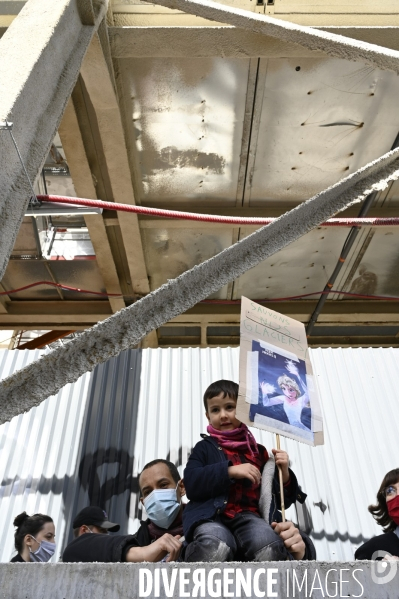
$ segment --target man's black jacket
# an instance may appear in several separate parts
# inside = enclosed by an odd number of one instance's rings
[[[140,529],[133,535],[113,535],[90,533],[86,533],[75,539],[65,548],[63,555],[63,562],[122,562],[126,561],[126,554],[131,547],[141,547],[151,545],[151,538],[148,529],[148,521],[141,523]]]

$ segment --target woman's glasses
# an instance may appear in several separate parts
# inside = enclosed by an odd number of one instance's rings
[[[385,488],[383,492],[386,499],[391,499],[395,497],[399,493],[399,489],[396,487],[398,486],[390,485],[389,486]]]

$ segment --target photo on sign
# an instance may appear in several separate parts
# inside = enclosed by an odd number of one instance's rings
[[[236,417],[247,425],[314,446],[324,444],[323,420],[317,383],[310,360],[305,327],[302,323],[242,296],[241,301],[240,338],[239,386]]]
[[[259,416],[272,419],[304,431],[298,434],[306,436],[311,435],[311,413],[310,400],[306,380],[306,365],[304,361],[299,359],[290,359],[279,353],[277,348],[272,350],[265,345],[258,341],[252,341],[252,357],[256,351],[257,359],[252,360],[252,368],[256,368],[258,402],[249,404],[249,418],[250,422],[260,421]]]

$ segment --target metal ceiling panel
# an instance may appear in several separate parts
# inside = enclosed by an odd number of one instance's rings
[[[184,201],[211,204],[221,200],[227,205],[235,206],[248,74],[249,60],[214,58],[159,58],[121,59],[125,96],[129,98],[136,150],[134,159],[142,187],[139,191],[141,203]]]
[[[396,75],[387,71],[383,72],[372,67],[338,59],[297,58],[293,59],[273,59],[268,61],[265,87],[258,91],[257,102],[262,102],[259,130],[251,135],[256,145],[251,148],[256,155],[249,179],[251,183],[250,206],[260,206],[274,199],[289,202],[306,200],[389,150],[399,130],[399,116],[396,99],[399,93],[399,80]]]
[[[50,261],[50,267],[58,282],[61,282],[66,285],[80,289],[85,289],[91,291],[106,293],[106,291],[100,271],[96,260],[54,260]],[[65,297],[68,299],[89,299],[93,300],[97,299],[102,300],[105,298],[77,291],[65,291]]]
[[[49,195],[57,195],[71,197],[76,197],[76,193],[73,184],[72,178],[69,176],[54,176],[46,173],[45,177],[46,181],[47,191]]]
[[[19,231],[12,251],[12,255],[37,255],[37,245],[34,233],[33,225],[31,217],[25,217],[22,222]]]
[[[337,284],[337,288],[343,291],[366,295],[378,295],[399,297],[399,238],[397,228],[365,228],[357,244],[351,260],[349,260]]]
[[[234,282],[233,295],[232,299],[240,299],[242,295],[255,299],[286,297],[315,292],[323,290],[330,274],[334,268],[339,256],[343,244],[349,232],[349,228],[318,227],[306,235],[245,273]]]
[[[79,289],[85,289],[98,292],[106,292],[101,274],[98,267],[96,260],[54,260],[48,261],[40,260],[10,260],[3,278],[2,283],[6,290],[17,289],[27,285],[41,281],[51,281],[52,279],[46,266],[48,265],[57,282]],[[49,300],[60,299],[57,290],[53,287],[42,285],[9,295],[12,300]],[[66,299],[105,299],[102,297],[76,291],[65,291]]]
[[[20,288],[30,284],[45,280],[52,280],[43,260],[10,260],[2,280],[2,284],[6,291]],[[55,300],[59,299],[59,295],[54,287],[40,285],[26,290],[15,293],[8,294],[12,300]]]
[[[214,229],[210,230],[202,229],[143,229],[142,233],[147,271],[150,279],[150,290],[155,290],[170,279],[174,278],[186,271],[212,257],[232,244],[232,231],[227,229]],[[227,295],[227,286],[225,286],[210,297],[214,298],[225,299]]]

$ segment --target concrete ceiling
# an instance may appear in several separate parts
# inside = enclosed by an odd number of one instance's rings
[[[213,214],[272,217],[280,215],[389,150],[399,133],[398,97],[399,79],[394,73],[330,57],[269,38],[135,0],[113,0],[106,21],[92,41],[42,176],[37,182],[37,191],[49,193]],[[26,215],[0,288],[8,291],[45,279],[80,289],[117,295],[105,297],[41,286],[0,297],[0,329],[78,330],[92,325],[251,233],[255,228],[176,221],[106,211],[101,215],[54,218],[52,230]],[[241,294],[254,299],[283,298],[322,291],[337,263],[350,228],[320,227],[212,295],[210,303],[202,303],[144,339],[144,346],[236,344]],[[399,11],[395,2],[354,1],[321,3],[279,0],[258,5],[252,0],[230,0],[227,4],[348,35],[399,49]],[[313,345],[399,345],[399,302],[353,299],[336,292],[330,295],[308,342]],[[362,227],[333,288],[363,295],[399,296],[399,231],[396,227]],[[307,323],[313,313],[319,294],[310,297],[270,304],[272,308]],[[399,184],[377,195],[368,216],[398,216]],[[0,27],[7,28],[24,3],[1,0]],[[56,229],[52,250],[44,241]],[[356,216],[360,208],[350,208],[345,215]]]

